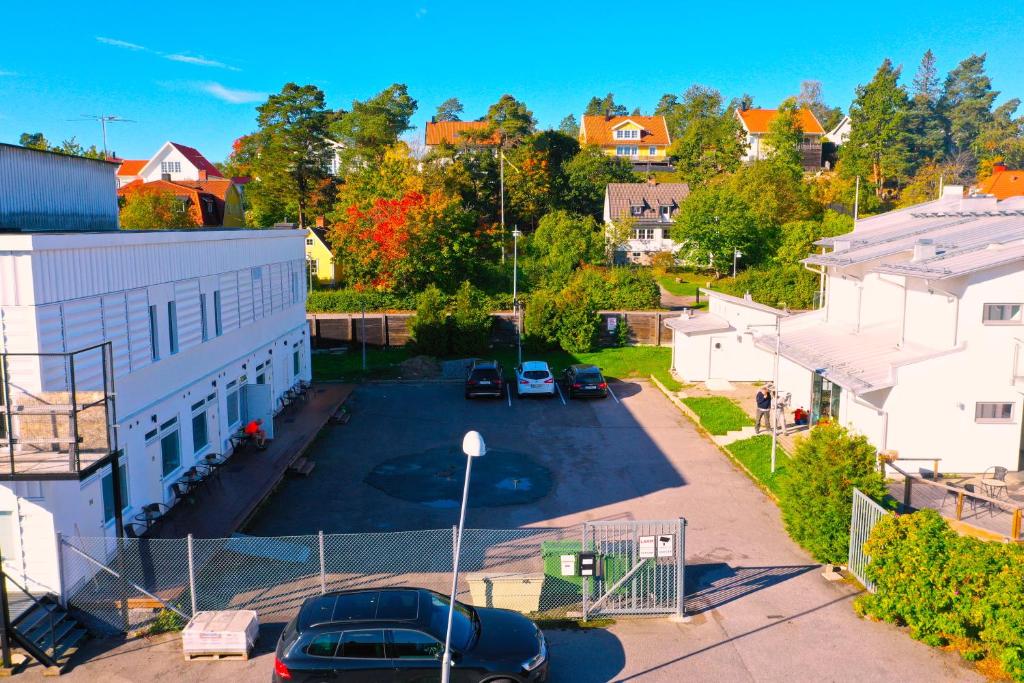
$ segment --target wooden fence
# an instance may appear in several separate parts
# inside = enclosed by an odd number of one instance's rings
[[[362,313],[311,313],[307,314],[313,348],[331,348],[347,344],[365,341],[369,345],[384,347],[402,346],[410,340],[409,324],[412,313],[375,313],[365,313],[365,323]],[[599,344],[603,346],[612,346],[618,341],[617,327],[625,322],[629,329],[629,344],[634,345],[660,346],[671,342],[671,334],[664,322],[677,314],[661,311],[602,311]],[[492,314],[493,322],[491,334],[493,344],[513,344],[515,339],[515,318],[511,312],[496,312]]]

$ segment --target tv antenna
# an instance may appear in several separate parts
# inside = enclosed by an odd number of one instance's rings
[[[136,121],[115,115],[107,115],[103,114],[99,115],[83,114],[81,118],[100,122],[102,131],[102,142],[104,157],[108,157],[107,140],[107,134],[106,129],[107,123],[120,122],[136,122]],[[80,119],[72,119],[68,121],[76,121]]]

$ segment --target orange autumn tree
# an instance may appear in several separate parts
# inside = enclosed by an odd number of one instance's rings
[[[331,228],[331,242],[334,248],[336,262],[341,266],[344,279],[352,286],[379,290],[418,292],[431,283],[450,291],[461,281],[472,277],[481,243],[481,234],[476,228],[472,214],[464,210],[458,201],[439,192],[426,193],[410,190],[395,198],[375,198],[366,209],[353,204],[346,207]]]

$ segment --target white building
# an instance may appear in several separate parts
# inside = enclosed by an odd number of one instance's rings
[[[103,168],[106,176],[91,184],[91,201],[112,205],[113,230],[101,232],[11,232],[0,234],[0,333],[4,388],[0,410],[0,541],[6,568],[32,588],[59,593],[62,579],[57,558],[57,536],[114,536],[114,507],[111,465],[116,453],[121,473],[124,521],[130,520],[147,503],[173,504],[171,487],[184,471],[208,453],[229,453],[232,436],[245,419],[262,417],[271,431],[277,398],[300,380],[310,379],[309,341],[304,312],[306,292],[303,233],[292,229],[117,232],[114,164],[74,158],[87,176]],[[61,187],[52,183],[36,196],[36,213],[44,214],[61,195]],[[33,163],[45,166],[46,158],[38,155]],[[0,180],[0,199],[9,188]]]
[[[168,141],[148,160],[144,159],[139,160],[129,159],[120,160],[121,164],[117,173],[117,186],[122,187],[138,179],[146,183],[160,180],[179,181],[202,181],[223,176],[220,171],[196,149],[182,144]]]
[[[663,252],[674,253],[679,246],[669,237],[676,213],[689,194],[688,183],[661,183],[651,180],[644,183],[610,183],[606,188],[603,214],[606,227],[611,231],[616,223],[626,220],[632,221],[631,233],[627,242],[617,249],[614,260],[618,263],[650,264],[652,255]]]
[[[849,116],[845,115],[838,124],[825,134],[826,139],[830,142],[834,143],[837,147],[843,145],[849,138],[852,128],[852,123]]]
[[[942,199],[859,221],[852,233],[820,242],[832,251],[805,259],[808,268],[824,270],[824,308],[793,315],[742,299],[709,292],[709,314],[668,321],[674,330],[673,367],[686,381],[771,379],[776,344],[775,323],[781,328],[779,390],[792,395],[791,407],[809,409],[813,422],[828,416],[867,436],[880,450],[893,450],[905,458],[941,458],[943,471],[980,472],[995,464],[1013,470],[1024,470],[1023,408],[1024,400],[1024,199],[964,198],[960,187],[947,187]]]
[[[778,109],[736,109],[736,116],[743,130],[746,148],[742,157],[743,161],[749,163],[766,159],[772,151],[767,143],[767,137],[772,122],[778,114]],[[803,135],[802,142],[798,145],[804,169],[810,172],[819,169],[822,164],[822,152],[821,141],[825,131],[811,110],[806,108],[799,108],[796,113]]]

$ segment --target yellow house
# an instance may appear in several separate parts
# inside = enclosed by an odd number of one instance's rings
[[[599,145],[607,155],[626,158],[638,164],[664,164],[667,160],[667,151],[671,142],[664,116],[597,116],[583,115],[578,139],[582,145]]]
[[[326,230],[322,227],[314,227],[307,230],[305,251],[307,263],[312,277],[322,284],[336,284],[340,278],[340,270],[334,260],[326,235]]]

